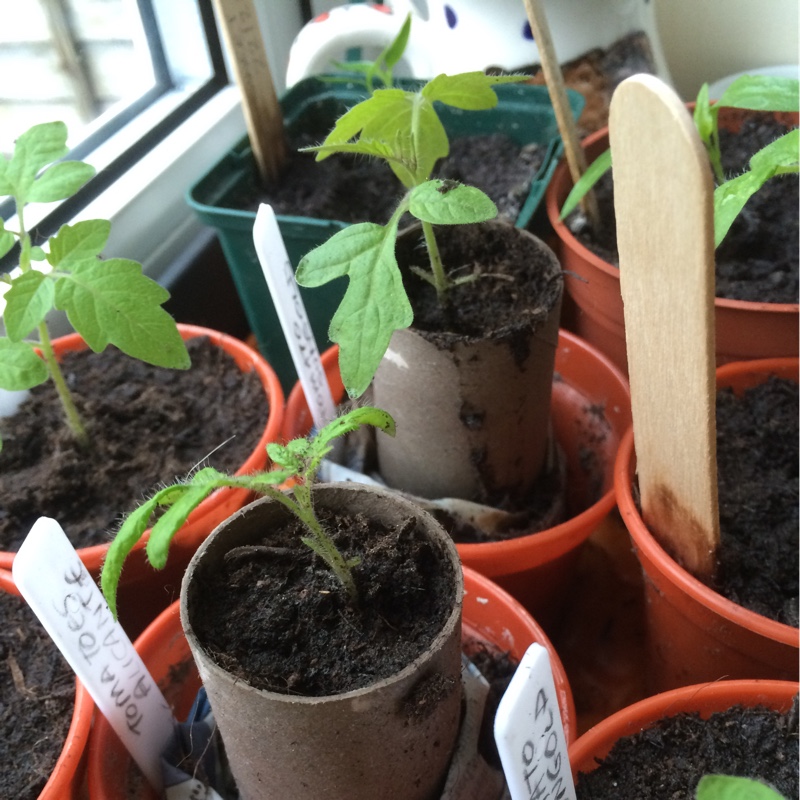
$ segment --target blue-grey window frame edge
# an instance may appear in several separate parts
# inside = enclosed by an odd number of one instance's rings
[[[230,83],[213,7],[212,0],[194,0],[204,36],[210,70],[209,77],[200,83],[175,107],[149,128],[134,142],[117,156],[110,159],[82,189],[41,217],[32,230],[34,243],[50,236],[63,224],[69,221],[115,182],[213,97]],[[178,87],[164,51],[163,36],[159,26],[153,0],[136,0],[141,15],[156,78],[156,86],[123,108],[74,147],[65,158],[72,159],[84,159],[113,135],[121,131],[157,101]],[[15,248],[0,261],[0,272],[9,271],[15,266],[19,248]],[[0,217],[8,220],[17,212],[11,198],[0,204]]]

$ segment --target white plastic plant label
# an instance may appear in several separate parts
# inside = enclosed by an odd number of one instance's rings
[[[494,727],[495,738],[508,787],[512,800],[577,800],[568,759],[566,742],[547,650],[535,642],[528,648],[499,704]]]
[[[260,204],[253,230],[255,249],[292,357],[294,365],[307,400],[315,427],[319,429],[336,417],[336,410],[321,362],[317,346],[273,209],[270,205]]]
[[[90,694],[150,783],[159,791],[162,785],[160,755],[172,736],[175,723],[169,706],[120,624],[114,620],[102,594],[94,582],[59,524],[52,519],[41,516],[33,526],[14,559],[12,569],[13,578],[20,592]]]

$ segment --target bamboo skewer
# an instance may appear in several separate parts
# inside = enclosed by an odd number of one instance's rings
[[[230,56],[235,79],[241,93],[244,115],[250,142],[262,182],[267,184],[275,182],[286,157],[286,147],[283,117],[276,93],[254,5],[252,0],[214,0],[224,39]]]
[[[715,410],[713,182],[707,156],[685,104],[668,86],[653,76],[639,75],[622,82],[611,99],[609,130],[614,159],[614,187],[621,288],[623,298],[637,464],[643,519],[663,547],[691,573],[707,581],[713,579],[719,535]]]
[[[576,183],[586,170],[587,164],[571,111],[561,70],[541,0],[524,0],[526,10],[529,22],[539,53],[541,65],[563,144],[565,157],[573,182]],[[581,206],[593,228],[598,229],[599,215],[594,192],[589,191],[581,201]]]

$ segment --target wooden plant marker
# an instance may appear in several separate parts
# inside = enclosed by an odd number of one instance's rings
[[[713,577],[719,536],[715,414],[713,181],[707,156],[685,104],[668,86],[654,76],[636,75],[622,82],[611,99],[609,126],[612,153],[619,256],[639,482],[644,521],[667,551],[692,574],[704,580]]]
[[[276,181],[286,157],[286,148],[283,117],[275,90],[253,0],[214,0],[224,39],[231,57],[232,69],[242,96],[243,109],[250,142],[262,181],[265,185]]]
[[[542,0],[524,0],[528,20],[538,49],[541,66],[563,144],[565,157],[573,182],[575,184],[587,169],[586,159],[577,132],[577,127],[570,108],[563,76],[552,39]],[[594,229],[598,228],[599,217],[595,193],[590,189],[581,201],[580,205]]]

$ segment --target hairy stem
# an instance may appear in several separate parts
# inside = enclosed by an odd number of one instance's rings
[[[347,593],[350,600],[356,606],[358,602],[358,593],[350,567],[323,528],[314,512],[311,497],[311,491],[308,485],[304,482],[296,484],[293,488],[294,500],[278,490],[268,493],[289,509],[308,529],[312,533],[312,537],[304,537],[303,541],[324,561],[333,572]]]
[[[421,223],[426,246],[429,256],[433,280],[433,284],[436,290],[439,304],[443,304],[445,295],[450,285],[444,269],[434,231],[432,224],[427,222],[422,221]]]
[[[71,394],[67,386],[61,369],[52,347],[51,339],[46,325],[43,321],[38,327],[41,351],[56,389],[64,411],[69,429],[81,446],[85,448],[89,446],[89,436],[78,412]]]

